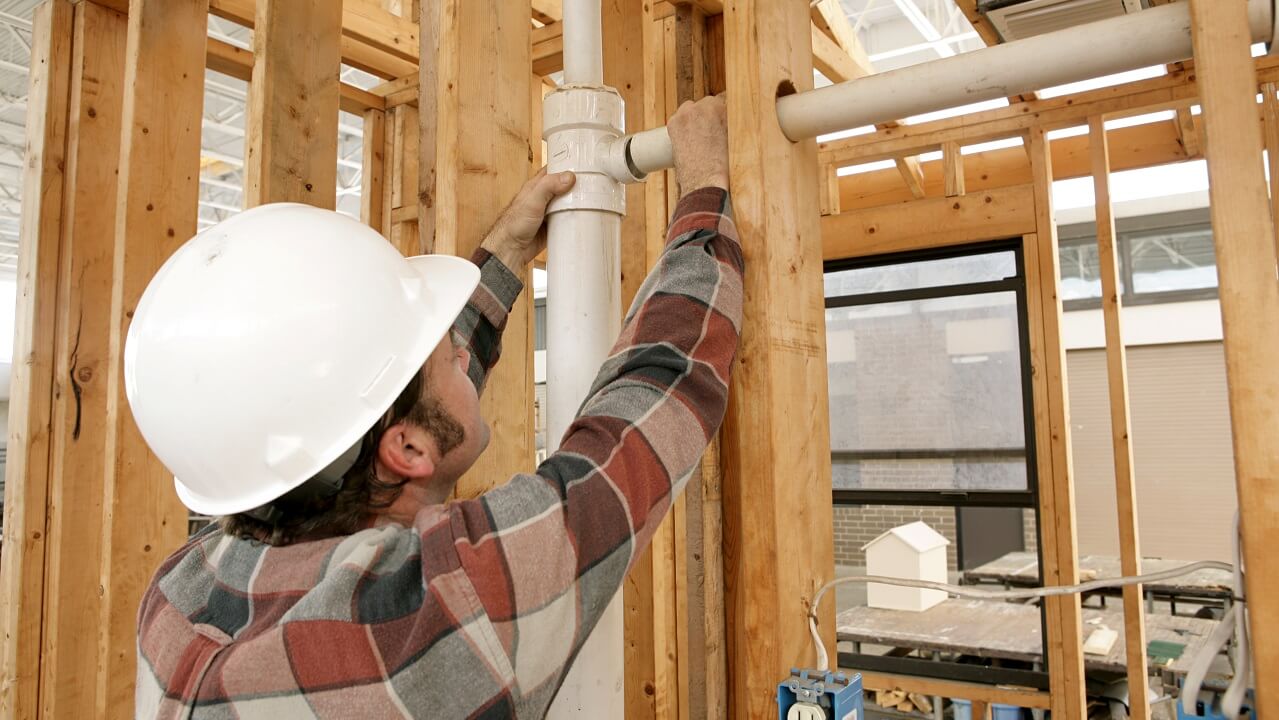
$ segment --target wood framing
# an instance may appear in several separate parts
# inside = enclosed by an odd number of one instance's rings
[[[1119,262],[1116,248],[1117,236],[1110,193],[1110,165],[1108,140],[1103,117],[1090,118],[1090,140],[1092,151],[1099,267],[1106,340],[1107,370],[1119,533],[1119,551],[1123,576],[1141,575],[1141,553],[1138,529],[1136,484],[1131,437],[1127,364],[1122,329]],[[1148,696],[1149,686],[1146,646],[1145,613],[1142,585],[1123,588],[1124,636],[1127,652],[1129,697],[1138,701],[1129,703],[1129,715],[1134,720],[1149,720],[1150,704],[1143,699]]]
[[[1072,585],[1079,582],[1077,542],[1064,340],[1061,335],[1062,305],[1059,289],[1059,263],[1057,234],[1052,205],[1052,158],[1044,128],[1033,128],[1027,139],[1035,190],[1036,234],[1025,235],[1024,248],[1027,277],[1035,435],[1035,456],[1039,488],[1039,530],[1042,553],[1042,575],[1045,585]],[[1049,669],[1052,712],[1055,717],[1086,717],[1080,597],[1073,595],[1045,599],[1047,635],[1045,644]]]
[[[847,212],[822,218],[821,225],[823,257],[826,261],[906,251],[932,249],[967,244],[997,238],[1016,237],[1032,233],[1036,230],[1035,192],[1032,185],[1022,185],[954,198],[936,198]]]
[[[1279,462],[1279,373],[1274,372],[1274,358],[1279,355],[1279,289],[1274,229],[1261,159],[1263,145],[1255,98],[1258,82],[1250,55],[1250,35],[1245,3],[1190,0],[1191,22],[1206,132],[1206,147],[1230,403],[1248,613],[1250,623],[1258,716],[1279,715],[1279,685],[1266,679],[1279,677],[1279,597],[1272,590],[1279,582],[1279,556],[1272,550],[1279,533],[1279,494],[1276,490]]]
[[[967,699],[975,702],[999,703],[1026,708],[1050,709],[1051,705],[1048,693],[1027,689],[986,685],[901,675],[870,672],[861,672],[864,689],[883,690],[899,689],[928,696]],[[974,713],[972,717],[985,720],[985,714]]]
[[[151,454],[133,422],[122,384],[122,350],[132,312],[155,271],[181,243],[195,234],[196,226],[208,0],[134,0],[130,6],[123,103],[123,128],[116,223],[115,277],[111,295],[112,330],[107,362],[109,455],[114,456],[113,472],[107,475],[104,497],[104,546],[101,572],[102,618],[98,650],[98,717],[126,717],[132,713],[135,666],[136,615],[140,597],[157,565],[187,537],[187,511],[175,494],[172,474]]]
[[[258,0],[253,38],[254,60],[247,115],[244,200],[246,208],[270,202],[298,202],[332,210],[336,204],[336,191],[340,54],[339,50],[344,0],[321,0],[303,5],[289,0]]]
[[[776,95],[813,87],[808,4],[743,0],[730,4],[724,19],[729,126],[733,141],[730,158],[736,218],[747,263],[743,333],[723,437],[726,591],[729,654],[730,716],[764,718],[776,713],[776,684],[793,666],[811,664],[815,655],[807,629],[808,606],[815,591],[833,576],[832,512],[821,248],[815,143],[791,143],[777,126]],[[819,610],[821,630],[829,652],[834,650],[834,608],[830,603]]]
[[[1279,155],[1279,85],[1273,82],[1263,83],[1261,88],[1264,126],[1265,130],[1265,143],[1267,154],[1267,167],[1268,177],[1272,188],[1279,187]],[[1276,249],[1279,253],[1279,201],[1275,200],[1276,193],[1272,191],[1271,211],[1272,215],[1272,223],[1276,229]]]
[[[72,56],[72,5],[66,0],[54,0],[37,6],[33,25],[27,123],[27,149],[24,173],[17,285],[18,298],[12,370],[4,515],[5,540],[0,565],[0,619],[4,638],[0,666],[0,713],[7,717],[36,718],[39,714],[40,661],[45,557],[47,545],[45,518],[48,502],[48,470],[55,335],[59,239],[61,233]]]
[[[530,140],[530,26],[528,6],[499,0],[432,0],[423,3],[421,14],[422,55],[434,54],[435,62],[421,64],[419,86],[427,91],[419,98],[419,168],[416,196],[422,245],[428,251],[469,257],[478,247],[502,209],[528,178],[534,155]],[[459,481],[457,495],[470,498],[506,482],[515,473],[529,471],[534,461],[533,415],[534,399],[532,356],[533,326],[531,293],[524,293],[510,314],[503,339],[507,353],[489,378],[481,409],[492,429],[492,443],[473,469]],[[527,284],[531,285],[531,268],[512,268]]]
[[[110,336],[114,325],[110,301],[114,278],[116,203],[102,200],[116,197],[120,150],[127,19],[122,14],[90,2],[76,4],[65,186],[57,294],[58,306],[51,435],[43,645],[40,658],[42,717],[94,717],[96,710],[96,654],[85,651],[85,639],[97,636],[100,619],[99,595],[85,589],[97,587],[103,539],[103,481],[112,462],[108,450],[108,401]]]

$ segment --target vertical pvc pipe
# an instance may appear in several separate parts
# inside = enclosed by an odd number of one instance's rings
[[[547,356],[548,410],[547,440],[552,449],[557,446],[589,391],[590,386],[620,332],[620,250],[621,216],[610,212],[577,210],[551,214],[548,227]],[[554,718],[622,718],[624,713],[623,617],[620,591],[611,602],[571,669],[547,717]]]
[[[603,70],[601,0],[563,0],[564,85],[585,85],[597,87],[603,85]]]

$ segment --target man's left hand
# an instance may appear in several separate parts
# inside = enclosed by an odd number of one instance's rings
[[[547,246],[545,224],[547,208],[552,200],[570,190],[575,182],[575,177],[571,171],[547,175],[546,168],[542,168],[534,177],[527,181],[511,203],[503,212],[484,241],[482,246],[510,269],[518,272],[531,263]]]

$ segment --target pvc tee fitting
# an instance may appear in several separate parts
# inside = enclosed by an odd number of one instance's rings
[[[547,142],[548,172],[573,171],[578,179],[572,190],[552,201],[548,213],[570,210],[596,210],[625,215],[625,192],[621,183],[641,181],[644,175],[631,171],[626,152],[627,143],[624,137],[624,101],[613,88],[586,86],[567,86],[558,89],[546,96],[544,103],[544,138]]]

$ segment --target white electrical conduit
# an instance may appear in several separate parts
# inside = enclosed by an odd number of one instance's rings
[[[794,141],[980,102],[1022,94],[1060,85],[1188,59],[1194,54],[1188,3],[1180,2],[895,70],[777,99],[778,122],[785,136]],[[672,167],[673,157],[665,127],[631,135],[628,150],[630,162],[640,175]],[[1248,8],[1253,42],[1270,42],[1277,34],[1273,0],[1249,0]]]
[[[1228,563],[1216,561],[1201,561],[1159,572],[1136,576],[1100,579],[1075,585],[1007,590],[986,590],[970,586],[960,586],[929,581],[879,576],[847,576],[827,582],[816,592],[810,605],[809,627],[817,657],[817,670],[824,672],[829,669],[829,658],[818,630],[817,610],[825,594],[836,586],[851,583],[875,583],[921,589],[939,590],[955,596],[991,600],[1025,600],[1086,593],[1108,588],[1116,588],[1162,581],[1207,569],[1215,569],[1238,572],[1236,568]],[[1235,614],[1242,612],[1243,602],[1237,601],[1214,631],[1202,655],[1196,658],[1196,664],[1207,655],[1204,669],[1227,639],[1234,628]],[[1192,674],[1187,677],[1186,688],[1190,688],[1194,670],[1192,665]],[[1246,667],[1242,683],[1246,686]],[[1236,682],[1240,675],[1236,667]]]

